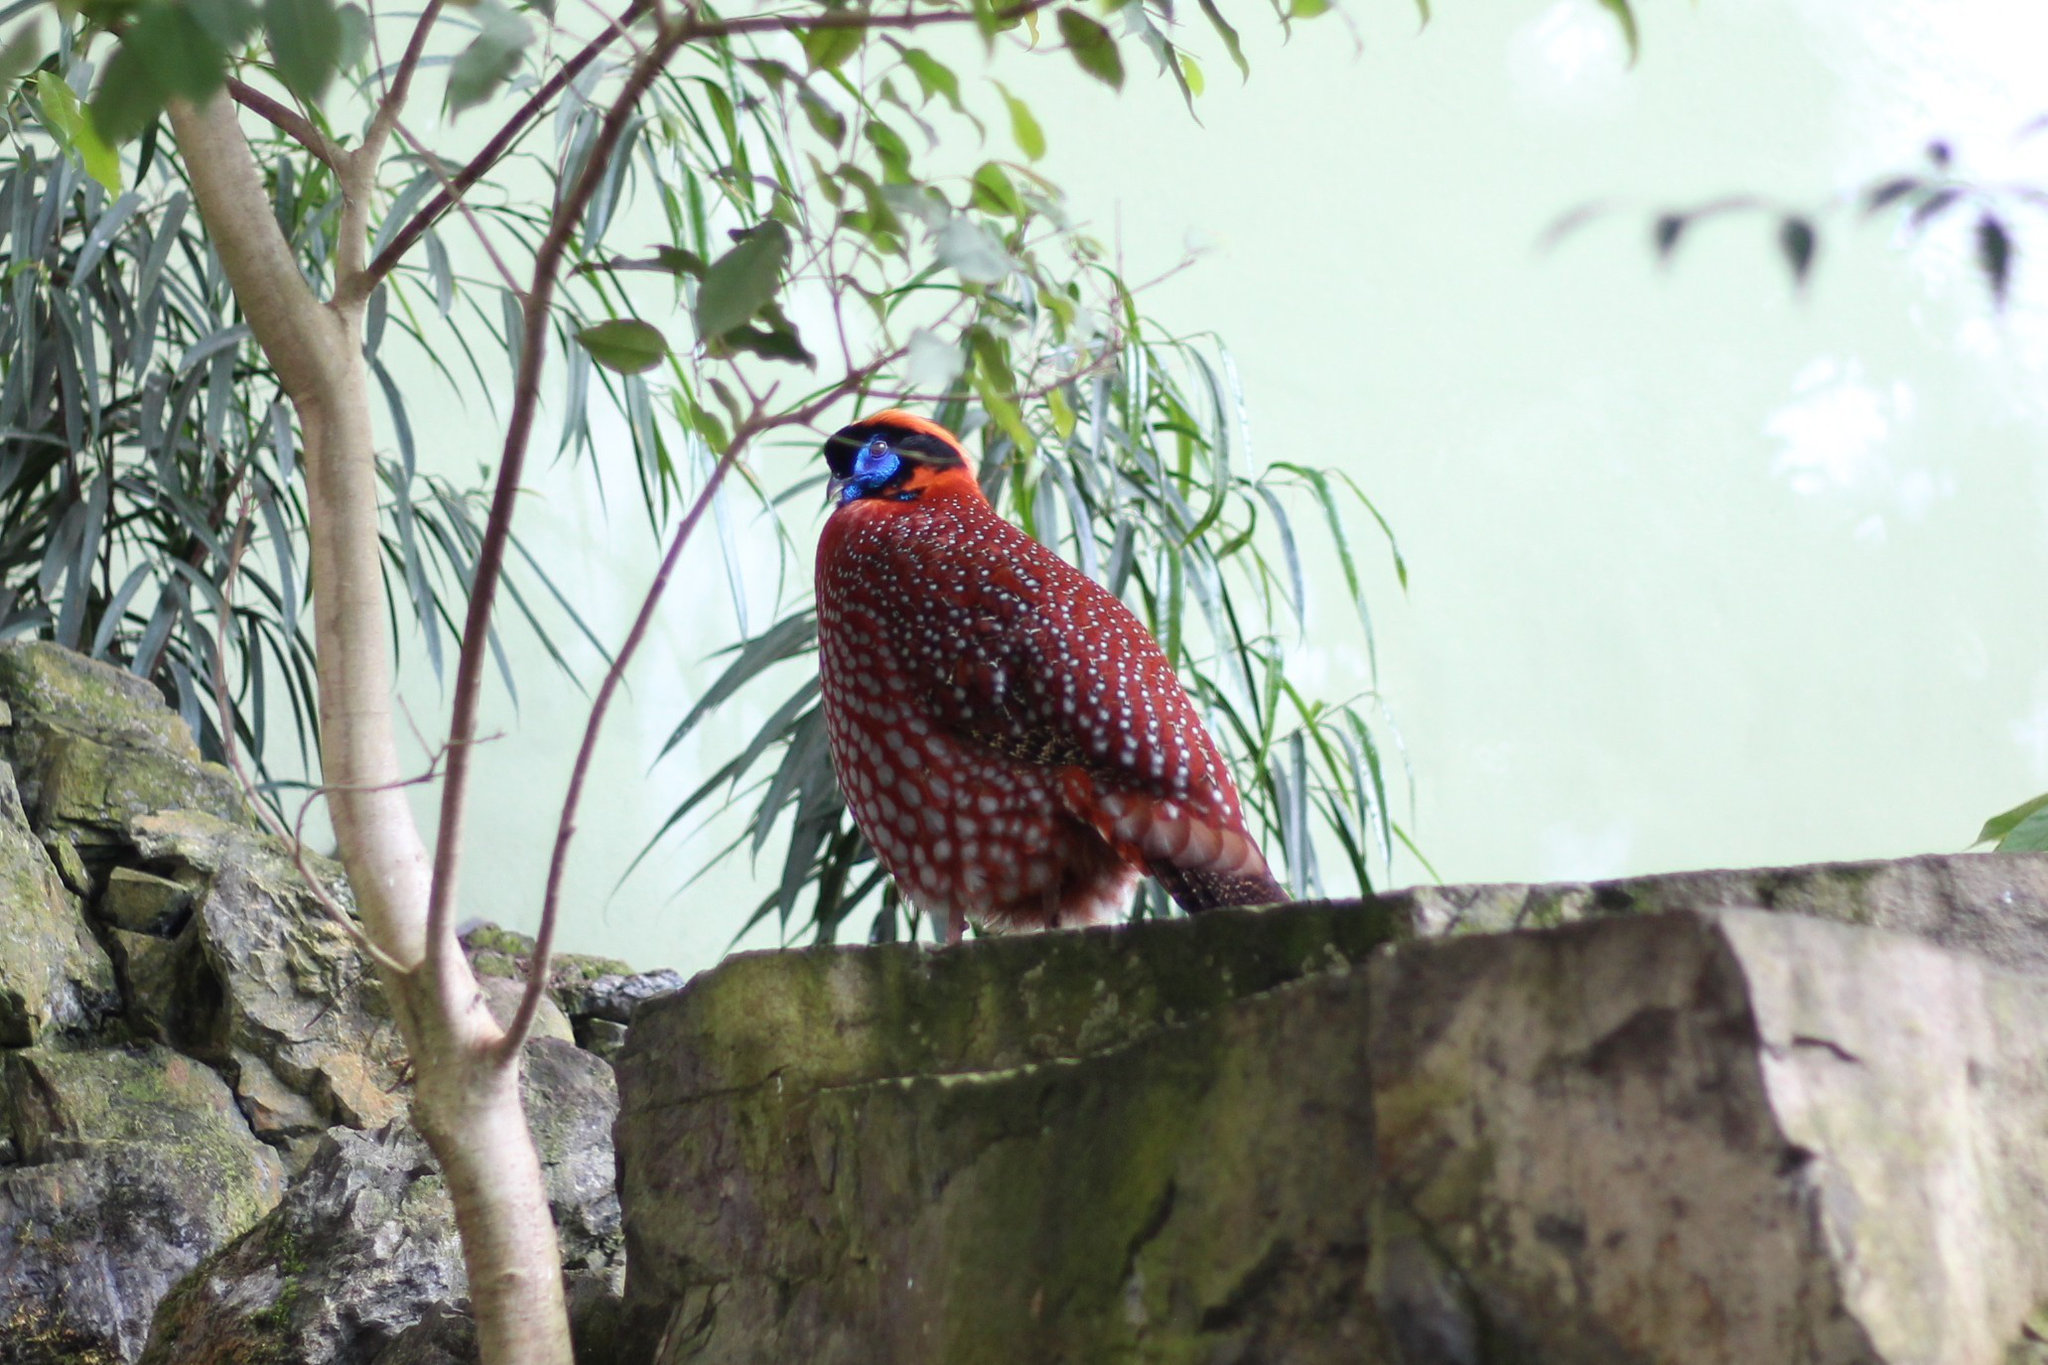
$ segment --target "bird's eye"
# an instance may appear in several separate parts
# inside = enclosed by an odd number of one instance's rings
[[[887,453],[889,448],[886,439],[876,435],[869,443],[867,448],[869,453],[877,456]]]

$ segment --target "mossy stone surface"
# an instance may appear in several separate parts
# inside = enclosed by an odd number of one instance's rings
[[[912,946],[737,958],[638,1013],[619,1066],[629,1102],[619,1130],[633,1300],[683,1305],[702,1330],[671,1336],[669,1360],[955,1361],[1279,1359],[1357,1361],[1381,1339],[1358,1274],[1368,1188],[1344,1177],[1369,1163],[1362,997],[1352,969],[1404,927],[1377,907],[1306,906],[1261,914],[1219,913],[1191,921],[991,941],[941,953]]]
[[[65,885],[27,821],[10,768],[0,762],[0,1046],[23,1047],[36,1043],[48,1032],[83,1033],[120,1008],[111,960],[90,931],[78,899]]]
[[[277,1203],[284,1185],[277,1156],[251,1135],[226,1087],[209,1068],[158,1045],[133,1045],[92,1051],[68,1051],[42,1047],[9,1053],[0,1072],[0,1113],[13,1136],[21,1164],[0,1170],[0,1303],[9,1304],[18,1340],[62,1343],[67,1354],[17,1354],[16,1360],[131,1360],[140,1352],[152,1311],[163,1294],[207,1254],[250,1227]]]
[[[1441,888],[1351,907],[1311,907],[930,948],[842,949],[736,958],[636,1014],[621,1060],[620,1168],[630,1262],[628,1306],[671,1323],[660,1361],[960,1362],[1530,1362],[1865,1365],[2028,1360],[2048,1273],[2048,976],[2037,953],[2040,859],[1965,858],[1657,877],[1608,888]],[[1488,914],[1549,927],[1474,932]]]
[[[15,766],[23,797],[39,830],[68,836],[87,847],[123,844],[127,822],[138,815],[163,810],[199,810],[240,825],[252,823],[236,779],[219,765],[203,762],[182,720],[167,708],[151,684],[124,671],[45,642],[0,644],[0,694],[10,705],[13,723],[5,732],[5,755]]]
[[[1493,884],[1415,887],[1389,896],[1426,936],[1552,927],[1585,919],[1684,910],[1761,909],[1913,934],[1942,946],[1976,953],[2000,964],[2028,970],[2048,970],[2048,853],[1931,854],[1899,860],[1825,863],[1790,867],[1689,871],[1589,883]]]

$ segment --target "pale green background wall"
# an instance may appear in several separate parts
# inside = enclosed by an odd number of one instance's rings
[[[1646,1],[1638,67],[1592,0],[1442,1],[1426,32],[1399,3],[1377,0],[1356,23],[1316,22],[1287,45],[1242,5],[1252,82],[1213,60],[1199,126],[1141,66],[1120,100],[1053,63],[1004,58],[998,73],[1029,92],[1052,141],[1045,167],[1143,279],[1199,241],[1207,254],[1151,295],[1152,310],[1178,328],[1217,328],[1238,356],[1260,456],[1341,464],[1372,492],[1401,535],[1414,578],[1405,599],[1373,558],[1383,691],[1407,738],[1418,794],[1409,825],[1446,880],[1588,877],[1683,867],[1883,856],[1962,847],[1985,816],[2048,785],[2048,653],[2039,610],[2048,550],[2041,291],[2023,254],[2014,305],[1995,316],[1969,271],[1962,225],[1910,248],[1845,208],[1847,191],[1947,135],[1972,169],[2041,173],[2043,150],[2015,135],[2036,112],[2043,21],[2002,3]],[[613,881],[695,774],[687,761],[646,768],[656,745],[703,684],[705,649],[733,630],[721,570],[707,543],[633,682],[578,849],[568,944],[691,969],[713,961],[758,893],[739,866],[678,897],[672,887],[710,841],[659,855],[614,894]],[[464,912],[529,924],[582,709],[575,693],[538,674],[485,757]],[[538,476],[526,530],[616,640],[653,557],[644,522],[606,514],[570,470]],[[1831,212],[1814,282],[1796,298],[1761,220],[1705,228],[1667,271],[1648,252],[1647,213],[1740,189]],[[1362,683],[1363,657],[1331,592],[1302,671],[1336,691]],[[492,457],[494,423],[449,412],[436,428],[441,457],[458,465]],[[1611,197],[1623,210],[1544,255],[1537,239],[1568,208]],[[427,729],[442,707],[417,665],[407,683]]]

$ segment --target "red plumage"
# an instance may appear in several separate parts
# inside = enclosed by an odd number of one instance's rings
[[[1156,877],[1188,911],[1285,899],[1248,829],[1226,766],[1164,654],[1137,618],[1117,598],[993,512],[952,435],[925,420],[891,410],[844,429],[828,445],[841,498],[821,536],[816,572],[822,701],[835,771],[859,826],[906,896],[922,910],[944,918],[955,941],[968,919],[998,928],[1091,923],[1121,914],[1142,871]]]

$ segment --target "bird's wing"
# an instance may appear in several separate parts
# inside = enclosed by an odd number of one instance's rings
[[[1167,658],[1123,602],[1020,531],[1002,522],[970,545],[925,552],[915,570],[934,591],[923,626],[908,627],[898,645],[926,661],[931,711],[948,729],[1019,761],[1061,769],[1064,801],[1071,813],[1098,830],[1127,860],[1156,877],[1188,910],[1285,899],[1247,830],[1223,761]]]

